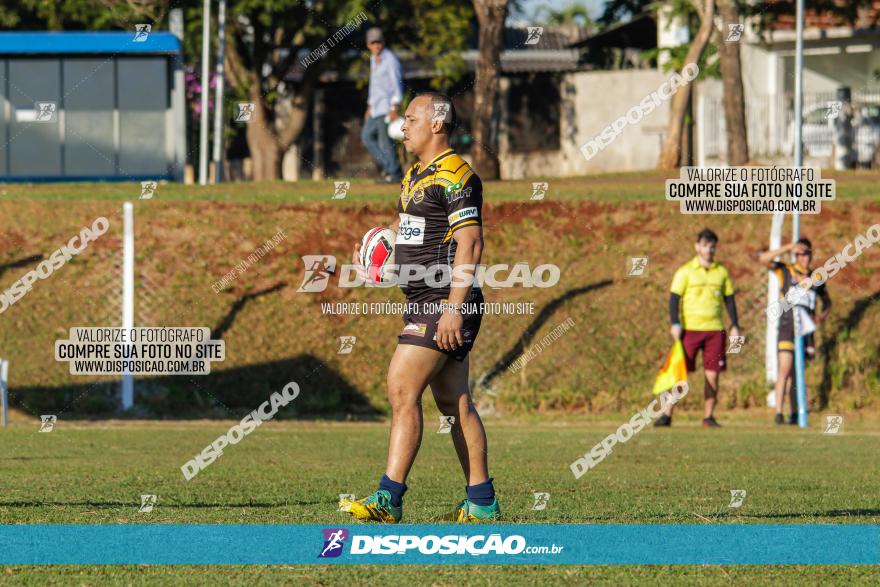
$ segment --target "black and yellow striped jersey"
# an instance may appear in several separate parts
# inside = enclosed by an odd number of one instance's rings
[[[779,286],[779,299],[785,299],[788,292],[791,288],[796,286],[812,274],[811,270],[803,268],[793,263],[779,262],[775,262],[773,266],[773,270],[777,275]],[[830,298],[825,283],[811,286],[810,290],[823,301],[823,307],[830,305]],[[815,300],[811,298],[810,309],[811,314],[815,314]]]
[[[456,249],[454,233],[462,227],[482,225],[482,183],[468,163],[449,148],[433,159],[423,170],[418,162],[408,170],[402,182],[398,208],[400,222],[395,248],[395,265],[421,265],[427,268],[436,265],[448,265],[450,272]],[[429,287],[425,280],[411,280],[406,285],[402,284],[401,288],[410,301],[425,301],[444,298],[448,293],[449,287],[435,288]]]

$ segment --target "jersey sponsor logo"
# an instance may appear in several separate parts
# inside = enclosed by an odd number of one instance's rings
[[[468,207],[454,212],[448,216],[448,220],[450,225],[465,219],[478,217],[479,215],[478,209],[475,207]]]
[[[469,187],[459,189],[456,191],[449,192],[447,187],[446,196],[447,202],[452,203],[461,199],[465,198],[470,197],[473,189],[469,186]]]
[[[424,337],[426,333],[427,324],[423,323],[407,323],[404,327],[400,335],[408,335]]]
[[[448,195],[453,193],[462,189],[462,182],[458,182],[453,184],[447,185],[445,189],[445,193]]]
[[[397,246],[404,245],[419,245],[423,244],[425,229],[425,218],[400,213],[400,221],[396,243]]]

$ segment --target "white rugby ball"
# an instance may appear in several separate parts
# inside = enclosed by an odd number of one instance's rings
[[[388,122],[387,132],[389,137],[394,140],[398,141],[402,141],[404,138],[404,134],[402,128],[404,124],[404,120],[403,117],[398,117],[396,120]]]
[[[396,240],[396,233],[389,228],[380,226],[373,228],[366,233],[362,240],[359,257],[360,263],[365,269],[367,274],[366,278],[369,283],[386,285],[394,283],[396,276],[388,269],[394,265],[394,248]]]

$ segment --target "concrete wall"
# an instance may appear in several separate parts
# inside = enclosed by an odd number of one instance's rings
[[[506,179],[548,176],[564,177],[606,172],[646,170],[655,168],[660,154],[661,140],[668,118],[669,102],[664,101],[636,124],[627,124],[612,143],[587,161],[580,148],[655,90],[670,76],[654,70],[626,70],[622,71],[580,72],[565,75],[561,82],[560,150],[530,153],[510,153],[502,140],[499,145],[502,177]]]

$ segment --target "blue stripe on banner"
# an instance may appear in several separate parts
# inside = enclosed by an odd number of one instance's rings
[[[400,525],[396,526],[244,525],[212,525],[135,524],[124,525],[0,525],[0,563],[5,564],[671,564],[675,565],[708,564],[750,565],[755,564],[880,564],[880,525]]]

